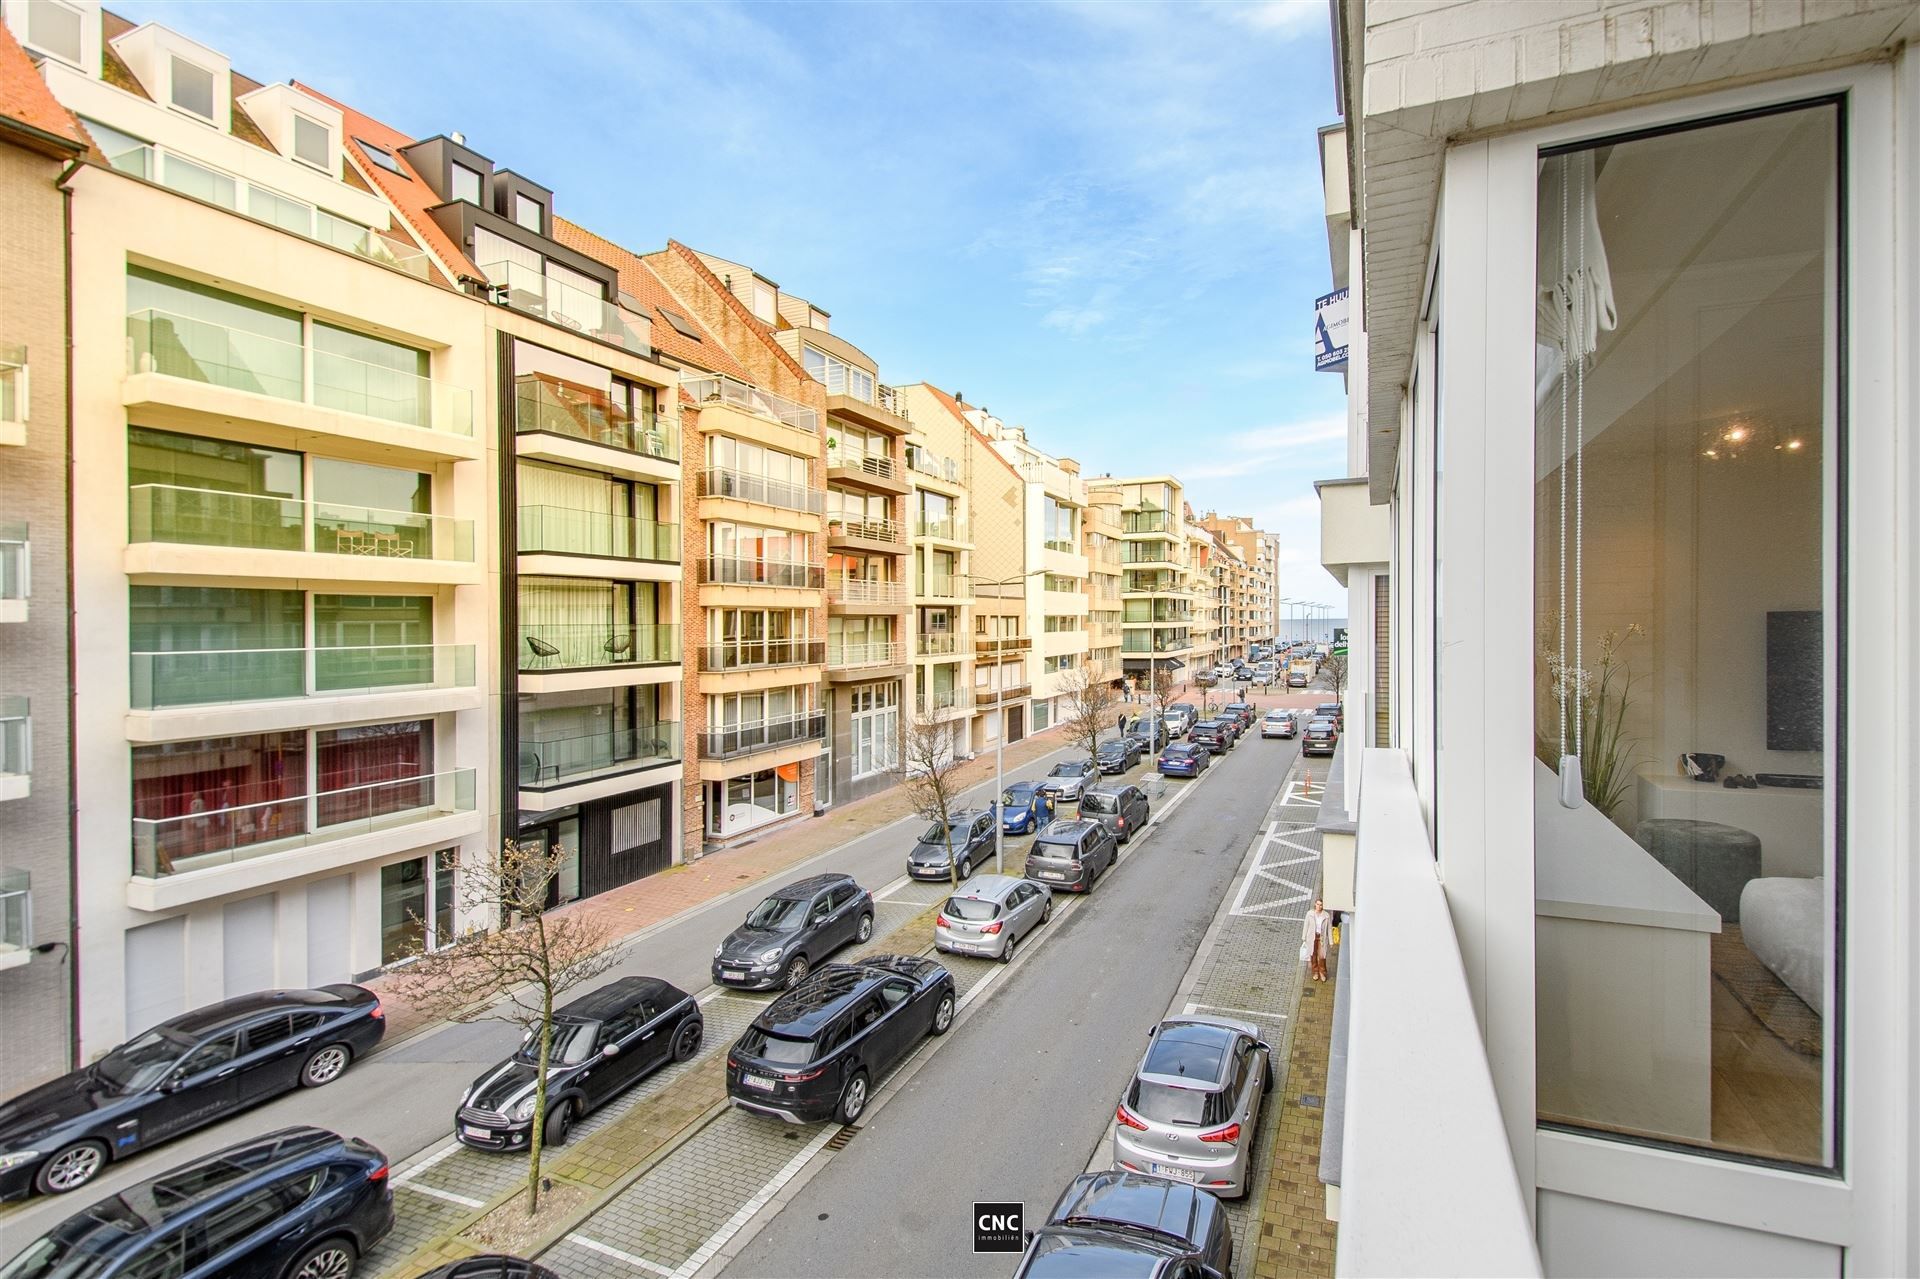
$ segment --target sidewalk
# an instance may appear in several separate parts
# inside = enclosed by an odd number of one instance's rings
[[[558,908],[552,916],[583,914],[607,924],[619,946],[637,933],[878,830],[914,812],[902,786],[897,787],[781,827],[760,838]],[[390,975],[382,975],[363,983],[381,995],[388,1027],[382,1046],[389,1048],[436,1024],[418,1005],[400,996]],[[1005,747],[1005,769],[1010,777],[1016,769],[1071,744],[1057,725]],[[996,764],[991,750],[961,766],[958,776],[961,790],[992,781]]]

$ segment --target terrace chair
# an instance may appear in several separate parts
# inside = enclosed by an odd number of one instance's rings
[[[610,636],[603,644],[604,651],[610,659],[621,660],[631,655],[633,648],[633,638],[631,634],[616,634]]]
[[[560,651],[557,647],[536,637],[527,636],[527,644],[535,660],[549,659],[557,656]]]

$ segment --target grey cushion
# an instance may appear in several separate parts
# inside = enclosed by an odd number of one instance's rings
[[[1695,819],[1651,818],[1640,821],[1636,833],[1637,842],[1667,869],[1712,907],[1725,921],[1738,922],[1741,893],[1747,884],[1761,873],[1761,842],[1755,834],[1737,827]]]

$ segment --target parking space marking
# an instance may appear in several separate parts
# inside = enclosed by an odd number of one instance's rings
[[[636,1267],[671,1279],[674,1274],[672,1270],[636,1255],[603,1243],[579,1233],[565,1235],[566,1240],[578,1246],[621,1261]]]
[[[1184,1006],[1183,1015],[1190,1015],[1200,1011],[1231,1013],[1260,1019],[1287,1020],[1289,1015],[1285,1013],[1237,1008],[1200,1003],[1190,1002]]]
[[[795,1154],[789,1162],[673,1272],[673,1279],[690,1279],[801,1170],[839,1130],[829,1123]]]
[[[447,1144],[437,1151],[393,1176],[393,1185],[402,1185],[456,1153],[461,1147],[457,1141],[448,1139]]]
[[[449,1191],[424,1183],[411,1183],[402,1187],[410,1192],[422,1194],[437,1198],[471,1209],[477,1209],[484,1206],[483,1201]]]

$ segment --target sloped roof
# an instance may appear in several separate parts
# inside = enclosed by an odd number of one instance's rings
[[[930,383],[919,383],[927,389],[954,417],[967,432],[979,443],[984,446],[987,453],[1018,481],[1024,482],[1024,478],[1017,469],[993,444],[992,440],[979,430],[966,415],[966,407],[962,402]]]
[[[556,215],[553,219],[553,238],[560,243],[616,269],[621,290],[648,308],[650,324],[649,340],[656,349],[676,359],[744,381],[752,380],[736,358],[671,290],[636,254]],[[660,307],[669,307],[700,335],[698,340],[690,339],[660,315]]]
[[[680,256],[720,297],[723,305],[731,308],[735,314],[762,336],[766,348],[797,377],[805,381],[813,381],[812,377],[795,358],[774,340],[772,328],[753,314],[711,269],[699,252],[670,237],[666,251]]]
[[[66,157],[86,150],[90,142],[70,112],[55,99],[32,60],[7,28],[0,24],[0,125],[12,141],[49,155]]]

